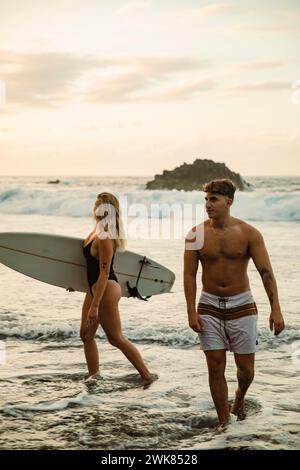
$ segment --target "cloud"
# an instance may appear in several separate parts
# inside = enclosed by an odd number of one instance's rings
[[[204,80],[182,85],[168,86],[162,90],[154,91],[150,88],[153,83],[152,78],[147,75],[135,73],[136,74],[127,74],[99,84],[94,90],[89,92],[87,96],[88,100],[99,103],[109,103],[129,101],[168,101],[189,99],[197,93],[210,90],[215,87],[215,83],[209,79]]]
[[[120,7],[117,11],[117,15],[126,15],[137,12],[137,11],[141,11],[150,6],[151,6],[152,2],[151,0],[147,0],[143,1],[139,0],[141,1],[135,1],[127,3]]]
[[[6,50],[0,50],[0,75],[2,80],[6,83],[7,99],[7,105],[11,104],[55,106],[61,104],[72,96],[73,84],[80,77],[89,69],[99,67],[106,67],[110,65],[110,61],[96,59],[91,57],[80,57],[70,53],[58,53],[54,52],[42,53],[29,53]]]
[[[300,32],[300,26],[295,24],[279,23],[273,23],[275,24],[253,25],[241,25],[235,28],[239,31],[254,33],[268,33],[289,32]]]
[[[210,65],[209,61],[204,59],[200,59],[188,57],[175,57],[171,58],[161,57],[141,57],[141,58],[129,60],[126,62],[127,64],[148,72],[156,74],[165,74],[206,67]]]
[[[238,5],[235,3],[216,3],[214,4],[208,5],[198,8],[194,8],[188,11],[187,10],[186,16],[192,17],[195,18],[204,18],[218,16],[234,11],[238,9]]]
[[[240,68],[245,69],[262,69],[279,68],[284,66],[285,65],[283,62],[279,61],[274,61],[267,60],[263,61],[254,61],[240,64]]]
[[[185,73],[209,66],[209,61],[191,57],[134,57],[130,58],[118,57],[99,57],[79,55],[67,52],[60,52],[30,53],[7,50],[0,50],[0,78],[5,82],[7,91],[7,105],[14,104],[25,106],[60,106],[76,97],[86,98],[90,101],[111,102],[132,100],[131,94],[142,91],[147,87],[159,84],[169,80],[172,75],[178,73]],[[109,78],[101,79],[96,85],[89,82],[88,75],[92,71],[100,77],[104,71],[109,74]],[[75,85],[83,76],[87,81],[86,92],[80,95]]]
[[[300,15],[298,11],[294,12],[282,12],[275,20],[274,16],[268,20],[270,22],[258,22],[254,23],[250,22],[246,22],[238,24],[232,28],[234,30],[238,32],[263,33],[300,33]]]
[[[252,92],[259,91],[265,91],[284,90],[291,89],[291,82],[285,81],[277,81],[273,80],[275,81],[264,81],[253,83],[247,83],[226,88],[227,91],[238,92],[248,91]]]
[[[140,61],[138,69],[131,73],[122,74],[99,83],[91,90],[87,94],[88,101],[107,103],[130,101],[150,101],[154,100],[169,101],[173,99],[187,99],[198,92],[211,89],[215,84],[210,80],[204,80],[182,85],[167,85],[167,90],[165,84],[166,80],[170,80],[170,75],[174,73],[193,69],[203,65],[205,62],[185,58],[171,59],[146,59]],[[153,91],[157,86],[161,89]]]
[[[204,80],[188,84],[175,86],[171,88],[163,93],[159,94],[156,99],[162,101],[185,100],[191,98],[198,93],[208,91],[213,89],[216,87],[216,83],[210,79],[206,79]]]
[[[126,74],[120,75],[118,77],[103,81],[97,85],[91,90],[86,94],[86,98],[90,101],[96,102],[109,103],[120,102],[132,100],[131,94],[136,91],[144,89],[148,85],[150,80],[146,75],[139,73],[130,73]]]

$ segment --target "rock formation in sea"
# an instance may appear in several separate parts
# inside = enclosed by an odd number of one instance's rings
[[[213,179],[227,178],[233,182],[239,190],[244,190],[250,188],[250,184],[245,181],[239,174],[232,171],[223,163],[218,163],[208,159],[197,159],[191,164],[183,163],[181,166],[177,167],[173,170],[164,170],[162,174],[156,174],[153,180],[146,183],[146,189],[174,189],[190,191],[191,190],[201,190],[203,184]]]

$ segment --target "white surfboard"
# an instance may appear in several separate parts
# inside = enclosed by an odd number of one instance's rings
[[[8,233],[0,233],[0,262],[12,269],[38,280],[73,291],[87,292],[89,288],[86,273],[86,261],[82,249],[83,239],[50,234],[36,233],[6,232]],[[139,254],[129,251],[115,253],[114,270],[122,289],[122,296],[127,297],[134,296],[143,298],[164,293],[170,292],[175,280],[175,276],[173,272],[160,264]]]

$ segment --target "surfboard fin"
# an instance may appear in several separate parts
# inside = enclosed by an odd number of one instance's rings
[[[134,297],[139,299],[141,300],[148,301],[148,299],[152,296],[147,296],[143,297],[139,292],[137,286],[131,287],[128,281],[126,283],[130,297]]]
[[[144,265],[145,264],[149,267],[150,267],[154,269],[160,269],[159,266],[154,266],[150,261],[145,259],[144,261],[144,259],[142,260],[138,261]]]

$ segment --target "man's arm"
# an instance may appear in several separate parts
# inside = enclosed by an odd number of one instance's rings
[[[268,296],[271,308],[271,312],[269,320],[271,332],[274,328],[274,334],[277,335],[283,330],[285,326],[279,303],[278,293],[276,281],[272,268],[268,253],[265,246],[264,240],[261,234],[258,230],[252,228],[249,240],[249,253],[262,279],[265,290]]]
[[[184,289],[187,307],[189,326],[196,332],[201,332],[203,328],[201,320],[197,312],[195,302],[196,304],[196,292],[197,288],[196,283],[196,276],[199,262],[198,258],[198,254],[197,250],[193,250],[189,249],[189,244],[193,242],[187,238],[185,242],[184,261]]]

